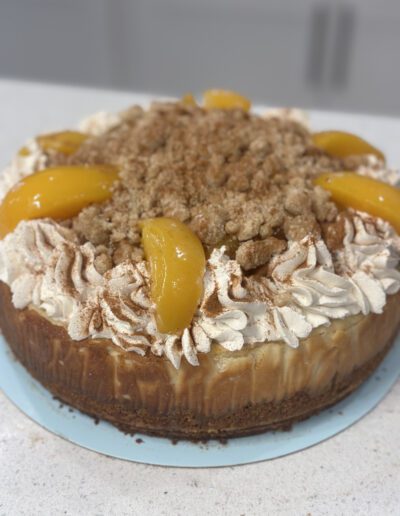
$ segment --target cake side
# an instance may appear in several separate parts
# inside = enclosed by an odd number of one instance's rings
[[[63,327],[52,323],[34,309],[16,310],[11,303],[9,287],[0,283],[0,323],[5,337],[16,356],[32,375],[57,397],[88,414],[107,420],[128,432],[140,431],[157,435],[187,438],[233,437],[284,427],[336,402],[351,392],[370,375],[389,349],[400,322],[399,294],[389,297],[383,314],[356,315],[316,330],[295,349],[288,348],[284,343],[259,344],[233,354],[216,345],[211,353],[202,356],[199,367],[194,368],[186,363],[177,371],[167,359],[150,356],[143,357],[119,349],[108,339],[89,339],[80,342],[72,341]]]

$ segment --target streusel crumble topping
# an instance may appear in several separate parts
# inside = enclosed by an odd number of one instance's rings
[[[148,111],[135,107],[125,112],[121,123],[104,134],[86,141],[76,154],[69,158],[58,155],[50,157],[52,164],[68,161],[73,164],[104,163],[114,164],[119,166],[121,179],[110,201],[84,209],[73,221],[73,227],[82,241],[89,241],[97,247],[96,266],[101,273],[129,258],[135,261],[143,260],[138,221],[144,218],[163,216],[175,217],[189,225],[197,234],[208,251],[225,244],[230,255],[235,258],[245,271],[251,271],[266,264],[272,256],[286,250],[288,241],[299,241],[310,233],[316,236],[334,234],[329,226],[336,225],[337,209],[326,191],[312,184],[311,178],[321,172],[357,168],[361,163],[353,158],[347,162],[328,156],[312,145],[310,133],[301,124],[281,118],[265,118],[239,110],[208,110],[179,103],[154,103]]]

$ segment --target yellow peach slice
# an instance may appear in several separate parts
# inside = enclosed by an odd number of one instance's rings
[[[336,157],[343,158],[353,155],[365,155],[370,154],[374,155],[380,160],[385,161],[385,157],[383,153],[363,139],[351,133],[339,131],[323,131],[312,134],[312,140],[315,146],[323,150],[329,154]]]
[[[146,220],[141,223],[142,229],[142,241],[146,259],[150,262],[151,280],[151,296],[156,306],[156,320],[158,330],[163,333],[176,333],[186,328],[190,324],[203,292],[203,277],[205,270],[205,254],[201,242],[188,226],[176,219],[160,217]]]
[[[203,96],[204,104],[205,109],[241,109],[245,111],[249,111],[251,106],[251,102],[245,97],[237,93],[231,91],[216,89],[212,89],[204,92]]]
[[[314,183],[331,192],[332,199],[340,205],[362,211],[383,219],[391,223],[398,233],[400,233],[400,189],[383,182],[364,176],[349,172],[340,172],[338,173],[326,173],[322,174],[315,179]]]
[[[111,188],[118,176],[118,172],[115,167],[108,165],[95,165],[91,166],[63,166],[46,169],[26,177],[18,183],[7,193],[0,206],[0,239],[13,230],[21,220],[27,220],[48,217],[61,220],[74,216],[86,206],[92,203],[99,203],[108,199],[111,195]]]
[[[29,151],[28,147],[24,146],[18,150],[18,156],[22,157],[26,157],[30,155],[30,151]]]
[[[181,103],[186,106],[191,107],[195,107],[197,104],[194,95],[191,93],[188,93],[184,94],[181,100]]]
[[[85,140],[89,139],[89,135],[76,131],[64,131],[41,135],[36,138],[39,145],[44,151],[53,151],[68,155],[75,153]]]

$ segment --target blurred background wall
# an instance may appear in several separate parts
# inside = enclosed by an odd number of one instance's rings
[[[273,105],[291,105],[400,115],[400,0],[81,0],[0,0],[0,77],[17,78],[177,95],[188,91],[199,92],[210,87],[222,87],[237,90],[251,97],[253,101]]]

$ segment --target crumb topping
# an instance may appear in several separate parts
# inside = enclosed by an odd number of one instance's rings
[[[154,103],[148,111],[136,106],[125,112],[122,122],[102,135],[86,141],[72,157],[50,156],[52,163],[92,164],[107,163],[119,166],[121,181],[116,185],[112,198],[103,204],[89,206],[73,219],[72,226],[82,241],[91,241],[97,248],[96,267],[103,272],[127,259],[138,261],[142,259],[138,221],[145,218],[163,216],[175,217],[189,225],[197,234],[209,252],[217,246],[226,245],[229,254],[236,259],[245,271],[250,271],[266,264],[273,255],[282,253],[287,247],[287,240],[301,240],[307,233],[322,237],[335,247],[333,226],[336,222],[338,210],[326,191],[312,184],[312,178],[320,172],[356,169],[361,163],[332,158],[313,146],[310,133],[301,125],[293,121],[276,118],[265,118],[239,110],[207,110],[178,103]]]

